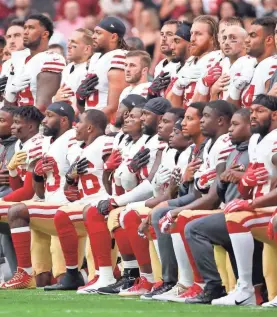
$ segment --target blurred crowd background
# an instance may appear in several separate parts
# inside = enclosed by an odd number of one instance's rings
[[[111,15],[119,17],[125,24],[128,30],[126,36],[129,37],[133,36],[140,37],[153,60],[152,67],[154,68],[160,57],[159,35],[157,36],[164,21],[171,19],[185,20],[191,22],[199,15],[204,14],[210,14],[220,19],[235,16],[239,16],[243,19],[246,30],[254,18],[266,16],[277,16],[277,0],[80,0],[76,1],[66,0],[0,0],[0,35],[4,34],[10,22],[15,18],[24,19],[31,13],[39,12],[44,13],[52,18],[55,22],[55,32],[49,44],[60,44],[65,50],[68,37],[76,28],[84,27],[93,30],[98,21],[105,15]]]

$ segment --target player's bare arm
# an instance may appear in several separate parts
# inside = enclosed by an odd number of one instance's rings
[[[36,106],[40,111],[44,113],[48,105],[52,103],[52,98],[57,92],[60,86],[61,80],[61,74],[59,73],[47,72],[42,72],[38,74],[37,79],[37,85],[36,102]]]
[[[124,71],[119,69],[111,69],[108,73],[109,90],[108,93],[107,107],[104,108],[103,111],[109,119],[110,120],[112,116],[116,113],[118,106],[118,101],[121,93],[126,86],[127,88],[127,83],[125,82],[125,78]]]

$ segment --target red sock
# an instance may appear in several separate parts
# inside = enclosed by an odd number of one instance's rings
[[[86,226],[88,231],[92,252],[95,256],[97,258],[97,262],[100,267],[108,266],[112,266],[111,255],[111,244],[112,246],[111,236],[104,218],[98,211],[96,207],[90,207],[88,210],[86,220]]]
[[[124,221],[125,229],[129,238],[131,245],[139,265],[140,266],[146,265],[147,264],[151,264],[150,254],[149,251],[149,240],[143,238],[138,235],[138,228],[141,223],[141,219],[140,217],[135,211],[131,210],[124,217]]]
[[[120,227],[113,231],[113,234],[115,239],[121,255],[134,255],[133,250],[128,237],[127,232],[122,228]]]
[[[54,222],[59,238],[62,250],[64,255],[65,261],[67,267],[78,267],[78,238],[76,230],[68,215],[65,212],[58,210],[55,215],[54,218]]]
[[[31,227],[27,226],[26,227],[22,227],[16,228],[11,229],[11,234],[16,254],[18,265],[18,267],[25,268],[30,268],[32,267],[31,260],[31,254],[30,250],[31,246],[31,235],[30,228]]]

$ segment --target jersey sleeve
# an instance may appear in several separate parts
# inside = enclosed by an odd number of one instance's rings
[[[28,158],[28,171],[29,169],[31,164],[42,157],[42,147],[43,137],[39,136],[33,140],[31,145],[29,149],[28,150],[28,154],[27,152]]]
[[[42,67],[41,72],[47,72],[62,73],[66,65],[65,59],[60,55],[55,53],[51,53],[47,52],[45,55],[45,59],[43,64]]]
[[[124,70],[125,68],[125,63],[126,55],[123,50],[115,53],[112,57],[110,63],[110,69],[119,69]]]
[[[76,160],[82,154],[82,150],[79,145],[76,139],[76,137],[72,136],[68,141],[68,146],[67,159],[70,165],[72,165]]]
[[[229,137],[226,137],[225,141],[224,138],[220,144],[219,150],[217,154],[217,156],[215,162],[215,169],[219,164],[223,163],[226,163],[227,159],[229,155],[235,148],[235,146],[231,143],[230,139],[226,139]]]
[[[106,156],[111,154],[113,149],[113,144],[114,138],[112,137],[107,137],[104,141],[102,152],[102,158]]]

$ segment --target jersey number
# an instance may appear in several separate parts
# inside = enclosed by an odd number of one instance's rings
[[[242,98],[242,103],[246,108],[250,108],[251,105],[254,97],[255,87],[255,85],[250,85],[246,92],[245,93]]]
[[[98,179],[98,177],[92,174],[84,174],[86,175],[81,175],[80,180],[82,185],[82,189],[80,191],[81,198],[84,197],[84,194],[88,196],[95,194],[100,190],[100,185]],[[95,167],[91,163],[89,167],[91,168]]]
[[[54,178],[54,182],[53,184],[49,184],[51,183],[47,181],[46,184],[46,190],[49,192],[53,192],[59,189],[60,185],[61,176],[60,178],[58,167],[56,162],[54,162],[52,174],[53,180]]]
[[[22,90],[19,94],[19,106],[32,106],[34,105],[34,101],[33,96],[31,92],[29,85],[26,89]]]
[[[90,107],[95,107],[99,102],[99,94],[98,90],[96,91],[90,95],[90,96],[87,101],[87,106]]]

